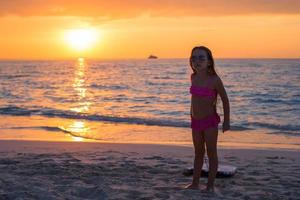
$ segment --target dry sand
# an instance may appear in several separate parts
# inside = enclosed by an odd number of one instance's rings
[[[193,165],[193,151],[192,147],[148,144],[128,144],[69,142],[5,141],[1,140],[0,145],[0,199],[70,199],[74,200],[81,199],[215,199],[300,199],[300,158],[298,150],[289,150],[237,149],[223,148],[218,150],[220,164],[230,164],[239,168],[234,178],[216,179],[216,186],[220,191],[214,195],[203,191],[187,190],[182,188],[191,182],[191,178],[181,175],[184,169]],[[201,183],[205,184],[207,178],[202,178]]]

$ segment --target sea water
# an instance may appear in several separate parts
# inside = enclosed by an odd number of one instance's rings
[[[0,134],[8,130],[39,129],[50,131],[73,132],[72,130],[55,123],[46,123],[55,118],[57,122],[64,120],[77,120],[94,123],[93,129],[97,129],[95,123],[106,123],[136,125],[142,125],[149,128],[153,127],[190,128],[190,110],[191,98],[189,93],[191,69],[189,65],[188,59],[165,59],[97,60],[79,59],[71,61],[0,61],[0,115],[2,119],[0,125]],[[216,59],[215,64],[216,71],[222,80],[230,100],[231,116],[231,130],[245,131],[250,130],[263,130],[268,133],[300,137],[300,59]],[[223,120],[223,113],[222,102],[219,96],[217,110]],[[22,121],[39,117],[39,127],[29,121],[23,125]],[[91,138],[98,138],[96,130]],[[84,138],[90,138],[87,133]],[[4,121],[9,119],[9,123]]]

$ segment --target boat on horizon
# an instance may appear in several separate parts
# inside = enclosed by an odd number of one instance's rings
[[[147,58],[150,59],[158,59],[158,57],[154,55],[151,55]]]

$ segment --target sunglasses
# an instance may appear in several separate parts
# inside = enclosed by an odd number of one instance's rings
[[[204,57],[202,56],[192,56],[191,59],[194,63],[197,59],[198,60],[201,62],[204,62],[208,60]]]

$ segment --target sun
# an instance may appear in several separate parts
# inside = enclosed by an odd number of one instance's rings
[[[98,35],[96,31],[92,29],[73,29],[75,30],[70,30],[66,32],[65,37],[66,40],[69,45],[74,49],[80,51],[82,51],[92,47],[95,43],[98,38]]]

